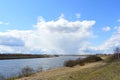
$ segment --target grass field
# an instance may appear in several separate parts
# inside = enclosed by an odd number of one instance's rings
[[[112,62],[111,64],[107,64],[103,66],[99,66],[85,69],[78,71],[63,75],[64,76],[56,76],[48,80],[120,80],[120,62]]]

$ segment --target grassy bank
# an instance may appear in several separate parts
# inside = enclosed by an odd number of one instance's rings
[[[16,80],[120,80],[120,61],[118,60],[116,61],[114,61],[110,63],[105,62],[107,61],[102,61],[90,63],[86,63],[85,66],[79,66],[79,65],[72,67],[65,67],[56,69],[50,70],[43,72],[38,73],[31,75],[31,76],[18,79]],[[106,57],[103,57],[103,59],[106,59]]]
[[[94,67],[85,69],[78,71],[73,72],[62,76],[56,76],[48,80],[120,80],[120,63],[116,62],[112,62],[111,64],[107,64],[103,66],[99,66],[95,67],[97,66]]]
[[[58,80],[56,79],[60,80],[58,79],[63,80],[65,79],[62,77],[66,76],[70,76],[68,75],[73,74],[76,72],[88,69],[89,68],[91,68],[95,66],[100,66],[105,64],[101,62],[94,62],[96,63],[87,64],[84,66],[78,66],[78,65],[71,68],[72,67],[66,67],[54,69],[43,72],[37,73],[32,75],[28,77],[24,77],[16,80]]]
[[[103,57],[104,61],[98,62],[96,63],[101,63],[97,65],[93,65],[91,66],[93,67],[89,66],[90,64],[86,65],[90,67],[88,67],[77,71],[74,71],[70,73],[63,75],[53,77],[47,80],[120,80],[120,59],[111,58],[111,56],[105,56]],[[109,62],[107,61],[110,60]],[[93,64],[95,63],[90,63]]]

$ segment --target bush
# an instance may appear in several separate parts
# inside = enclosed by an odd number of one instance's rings
[[[82,66],[86,65],[85,64],[84,60],[81,60],[79,57],[76,61],[78,65]]]
[[[0,76],[0,80],[5,80],[5,78],[1,73]]]
[[[39,66],[36,71],[37,72],[42,72],[43,70],[44,69],[40,66]]]
[[[95,62],[103,60],[102,59],[102,58],[95,55],[90,55],[92,56],[89,56],[82,60],[87,63],[90,62]]]
[[[69,60],[64,63],[64,66],[68,67],[72,67],[76,65],[80,65],[81,66],[85,65],[84,61],[79,58],[76,60]]]
[[[68,67],[72,67],[78,64],[77,63],[75,60],[69,60],[65,62],[64,65],[64,66]]]
[[[19,75],[20,77],[27,76],[28,76],[34,73],[34,70],[31,68],[27,66],[23,68],[22,69]]]
[[[84,66],[86,62],[87,63],[100,61],[103,59],[95,55],[91,55],[93,56],[89,56],[83,59],[77,58],[79,59],[73,60],[69,60],[64,63],[64,66],[68,67],[72,67],[76,65]]]

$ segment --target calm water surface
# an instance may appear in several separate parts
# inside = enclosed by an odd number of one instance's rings
[[[0,60],[0,74],[4,75],[5,77],[9,77],[17,75],[17,73],[19,73],[23,67],[29,66],[30,67],[34,69],[35,70],[36,70],[41,67],[43,68],[43,70],[51,69],[54,68],[63,67],[64,61],[71,59],[74,60],[78,58],[85,58],[82,56],[59,56],[61,57],[46,58],[41,58],[27,59],[20,59],[6,60]]]

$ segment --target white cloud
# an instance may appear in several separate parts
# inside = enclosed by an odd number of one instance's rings
[[[0,21],[0,25],[9,25],[9,22],[6,22]]]
[[[0,20],[0,25],[3,24],[2,20],[1,22]]]
[[[85,46],[89,45],[88,43],[88,39],[92,38],[94,36],[91,30],[93,26],[95,23],[95,21],[93,20],[74,21],[70,21],[65,19],[63,13],[59,18],[58,20],[45,21],[45,19],[41,17],[39,17],[39,19],[36,25],[35,24],[36,30],[23,30],[25,31],[19,30],[10,30],[6,32],[0,32],[0,35],[5,35],[9,36],[22,40],[24,43],[24,47],[19,49],[25,52],[27,50],[29,52],[39,51],[51,54],[52,53],[66,54],[66,53],[70,54],[71,53],[78,54],[80,52],[80,48],[84,48],[82,47]],[[7,50],[10,50],[15,51],[15,48],[13,47],[7,46],[7,47],[11,48]],[[3,45],[0,45],[1,46],[3,47]]]
[[[116,32],[116,33],[113,34],[110,39],[109,39],[104,43],[104,47],[106,47],[110,48],[120,46],[120,28],[119,26]]]
[[[118,31],[116,32],[120,32],[119,29],[120,31],[120,26],[115,26],[114,29]]]
[[[110,31],[112,29],[108,26],[104,27],[101,29],[106,32]]]
[[[62,13],[59,18],[60,19],[64,19],[64,17],[65,17],[63,13]]]
[[[117,22],[120,22],[120,19],[118,19]]]
[[[7,36],[0,36],[0,45],[8,46],[12,47],[17,46],[24,46],[24,42],[20,39],[15,37]],[[13,45],[13,43],[14,43],[14,44]]]
[[[11,23],[7,22],[3,24],[8,25]]]
[[[39,17],[38,22],[33,26],[37,29],[33,30],[9,30],[5,32],[0,32],[0,39],[1,37],[0,44],[0,51],[3,52],[22,52],[26,53],[33,52],[39,52],[51,54],[53,53],[56,54],[77,54],[81,54],[85,53],[89,54],[93,53],[111,53],[115,47],[120,46],[120,36],[119,38],[120,32],[120,28],[119,26],[115,27],[115,30],[117,30],[111,37],[102,44],[94,47],[90,45],[89,39],[94,37],[94,36],[91,30],[92,29],[95,22],[94,20],[86,20],[80,21],[78,20],[74,21],[70,21],[64,18],[64,17],[63,13],[58,19],[59,20],[54,20],[46,21],[43,17]],[[101,29],[104,31],[109,31],[112,29],[108,26]],[[17,42],[21,43],[22,44],[17,44]],[[8,39],[8,43],[7,41]]]
[[[88,50],[93,51],[95,54],[95,52],[108,53],[113,53],[113,49],[117,47],[120,47],[120,27],[119,26],[114,28],[118,28],[116,30],[109,39],[108,39],[103,43],[101,45],[94,47],[90,47],[90,45]]]
[[[63,16],[61,17],[57,20],[56,21],[52,20],[53,21],[48,21],[48,22],[42,19],[41,18],[39,22],[38,22],[36,26],[38,30],[39,34],[39,36],[42,36],[38,38],[41,38],[37,40],[41,40],[41,44],[40,42],[39,44],[42,50],[45,50],[49,52],[51,51],[59,53],[77,53],[79,48],[85,44],[82,43],[86,42],[86,39],[91,38],[93,36],[91,30],[92,27],[95,23],[95,21],[86,21],[88,20],[82,21],[69,21],[63,18]]]
[[[77,19],[78,17],[78,20],[81,16],[81,14],[80,13],[76,13],[75,15]]]

